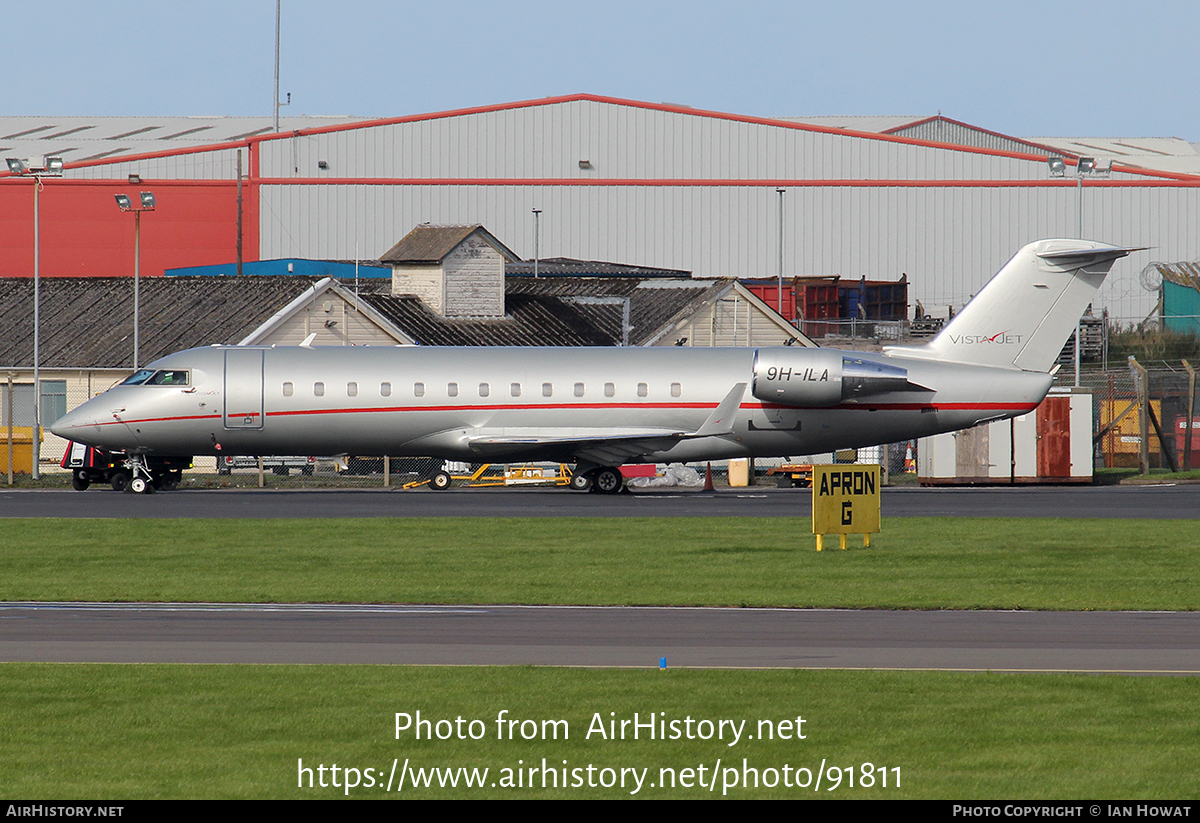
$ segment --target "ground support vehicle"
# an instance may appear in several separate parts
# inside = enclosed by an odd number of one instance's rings
[[[771,468],[767,472],[769,476],[775,476],[779,487],[807,488],[812,486],[812,465],[806,464],[787,464]]]
[[[134,490],[131,486],[135,473],[127,454],[119,451],[109,452],[77,442],[69,442],[60,465],[72,471],[72,487],[79,491],[87,490],[93,483],[108,483],[116,491]],[[183,470],[192,466],[191,457],[156,457],[147,457],[145,462],[151,478],[148,482],[139,477],[139,491],[149,489],[173,490],[179,485]]]

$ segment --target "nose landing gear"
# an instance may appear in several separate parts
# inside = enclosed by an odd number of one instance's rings
[[[126,461],[126,466],[129,471],[130,478],[124,489],[125,492],[132,493],[147,494],[152,493],[155,489],[154,477],[148,466],[144,455],[131,455]]]

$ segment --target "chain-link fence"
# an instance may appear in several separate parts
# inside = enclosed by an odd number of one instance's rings
[[[1194,418],[1189,429],[1189,392],[1194,391],[1194,383],[1181,363],[1175,369],[1163,364],[1147,371],[1147,408],[1145,418],[1149,467],[1179,470],[1200,466],[1200,427]],[[1121,370],[1082,372],[1080,382],[1082,387],[1093,394],[1093,432],[1098,466],[1109,468],[1139,468],[1143,436],[1142,407],[1134,370],[1128,368]],[[1073,375],[1060,375],[1059,384],[1072,385]],[[1190,429],[1192,440],[1190,453],[1186,446]]]

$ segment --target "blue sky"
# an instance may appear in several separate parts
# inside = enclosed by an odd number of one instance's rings
[[[392,116],[582,92],[755,115],[936,114],[1017,136],[1174,136],[1200,142],[1200,4],[1193,0],[1134,3],[1007,0],[1003,3],[842,1],[838,2],[628,2],[412,2],[283,0],[281,91],[293,93],[289,113]],[[191,3],[138,0],[36,2],[5,0],[0,65],[7,82],[0,109],[7,115],[270,115],[273,103],[274,0],[213,0]]]

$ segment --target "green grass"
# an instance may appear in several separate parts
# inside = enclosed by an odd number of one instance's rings
[[[722,789],[649,788],[662,767],[681,769],[713,766],[767,768],[855,767],[855,787],[845,775],[834,792],[827,771],[820,791],[796,787],[729,789],[730,797],[948,798],[1195,798],[1200,767],[1200,721],[1194,709],[1200,690],[1197,679],[929,673],[488,668],[473,669],[348,666],[242,666],[7,664],[0,667],[0,796],[7,798],[306,798],[344,796],[343,788],[298,788],[300,759],[319,778],[318,765],[373,769],[384,786],[394,758],[416,767],[489,768],[484,790],[405,789],[401,797],[628,797],[629,788],[491,788],[504,768],[539,765],[649,769],[640,797],[719,797]],[[596,712],[605,721],[664,711],[666,719],[743,719],[754,740],[607,740],[585,736]],[[396,740],[395,713],[419,711],[424,719],[483,719],[483,740],[416,740],[409,731]],[[511,719],[567,720],[567,740],[497,740],[495,718],[503,708]],[[757,740],[757,721],[793,720],[803,716],[805,740]],[[889,787],[860,788],[862,763],[888,769]],[[380,785],[354,789],[351,796],[383,798]]]
[[[1191,798],[1197,792],[1200,681],[1194,678],[815,671],[613,670],[356,666],[230,666],[7,664],[0,673],[0,796],[7,798],[282,798],[343,796],[341,788],[298,789],[298,763],[370,769],[382,785],[394,759],[418,767],[489,768],[485,790],[406,789],[404,796],[625,797],[628,788],[491,788],[501,769],[540,764],[650,769],[646,782],[657,782],[659,769],[731,766],[760,769],[876,766],[900,769],[900,787],[849,788],[847,776],[834,792],[792,787],[732,789],[731,797],[992,798]],[[869,548],[815,553],[808,518],[574,519],[404,519],[343,520],[6,520],[0,563],[0,600],[138,600],[303,602],[686,604],[913,608],[1200,609],[1194,521],[975,519],[895,519]],[[805,717],[806,740],[668,741],[583,739],[593,714],[630,718],[633,712],[756,721]],[[419,710],[425,717],[487,720],[484,740],[395,740],[394,714]],[[516,719],[567,719],[569,741],[496,741],[494,718],[504,708]],[[717,790],[644,788],[637,797],[720,796]],[[354,790],[352,797],[384,797],[379,786]]]
[[[909,518],[888,520],[870,548],[816,553],[808,519],[766,518],[406,518],[317,520],[161,520],[7,519],[0,563],[0,600],[595,604],[826,607],[1192,610],[1200,608],[1200,574],[1195,521]]]

